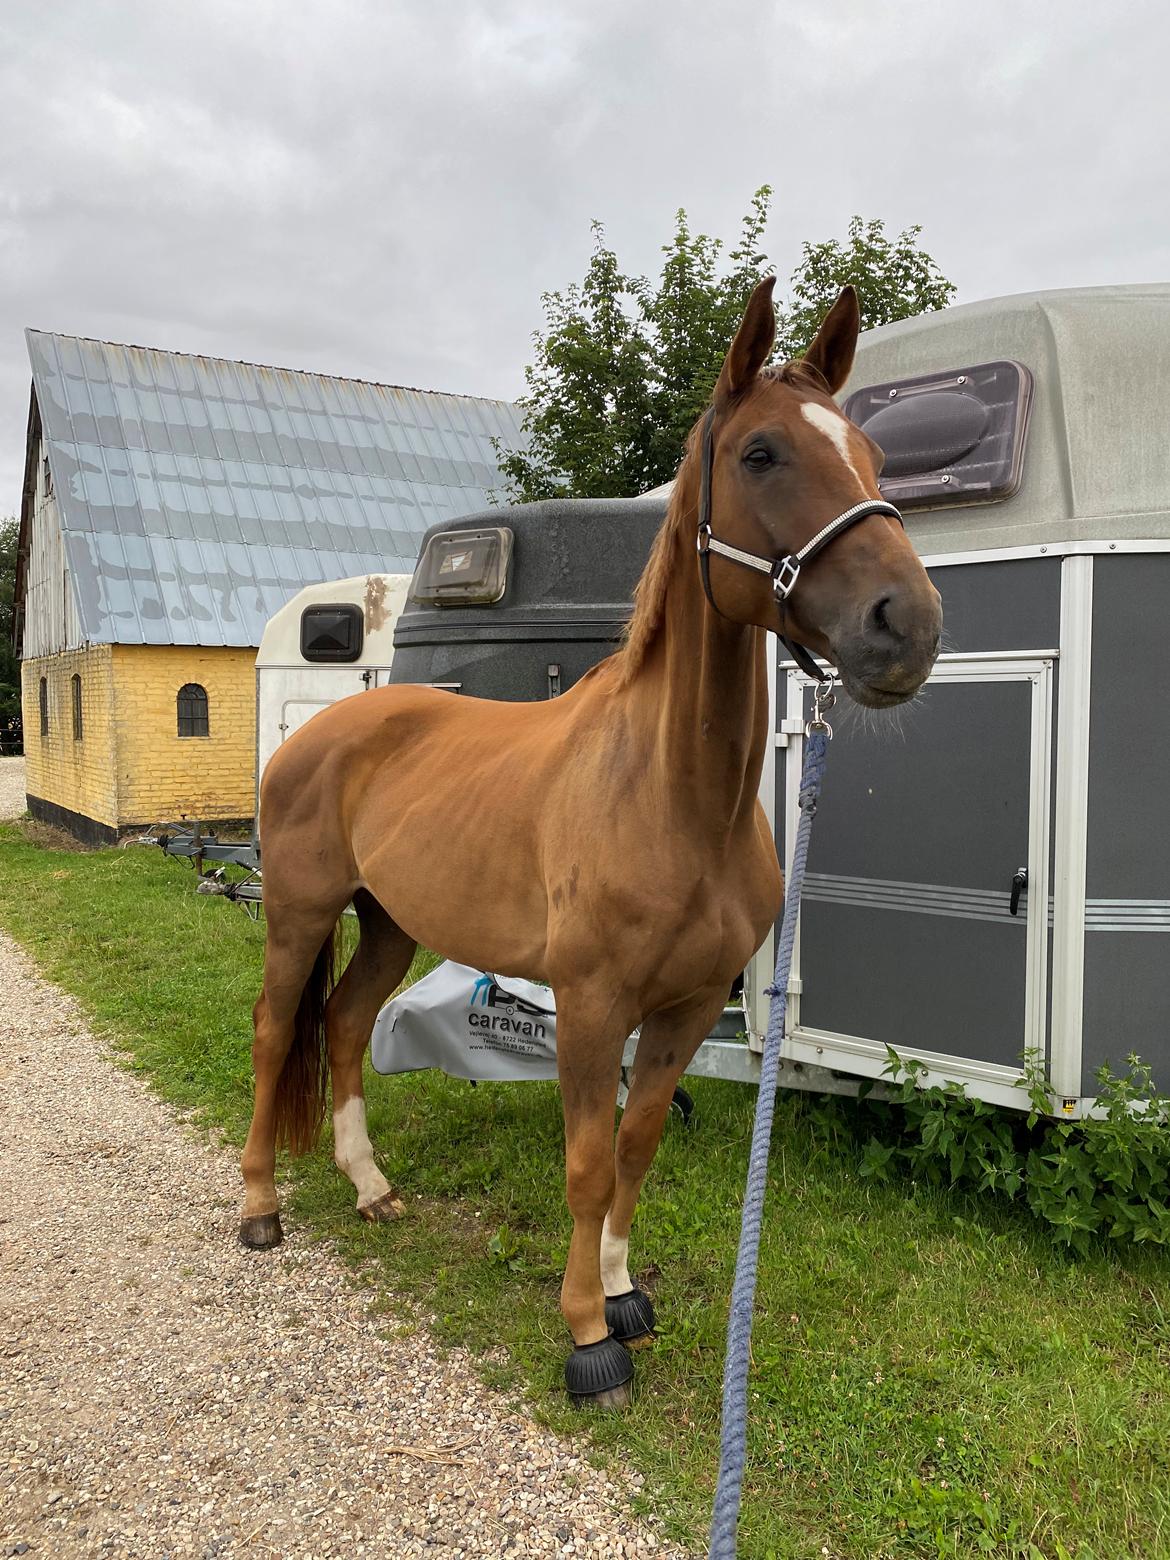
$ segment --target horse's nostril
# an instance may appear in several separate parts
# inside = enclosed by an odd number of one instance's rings
[[[890,585],[883,594],[872,601],[865,614],[863,634],[871,653],[887,656],[903,656],[911,646],[917,651],[924,651],[928,643],[937,637],[940,625],[939,614],[912,591]]]
[[[882,635],[896,638],[901,636],[890,622],[888,611],[891,604],[891,598],[887,596],[878,600],[871,609],[870,619],[872,628]]]

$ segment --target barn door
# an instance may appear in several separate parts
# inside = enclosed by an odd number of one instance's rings
[[[868,719],[847,701],[839,702],[806,879],[786,1053],[809,1062],[873,1074],[881,1071],[887,1045],[904,1055],[950,1060],[944,1075],[1003,1084],[1018,1075],[1022,1051],[1042,1046],[1045,1027],[1048,905],[1048,840],[1051,662],[1037,658],[956,659],[939,665],[921,699],[893,718]],[[786,836],[792,839],[802,741],[799,716],[810,709],[808,683],[793,672],[788,681],[790,747],[785,796]]]

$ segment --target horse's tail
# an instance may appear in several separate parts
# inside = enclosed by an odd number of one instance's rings
[[[336,979],[335,965],[339,926],[335,926],[318,953],[295,1014],[293,1040],[278,1081],[275,1099],[275,1129],[277,1142],[285,1144],[294,1156],[308,1152],[316,1143],[325,1116],[328,1061],[325,1030],[325,1006]]]

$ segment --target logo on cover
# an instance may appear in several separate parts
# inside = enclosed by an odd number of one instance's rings
[[[492,975],[484,973],[476,979],[469,1002],[469,1007],[481,1006],[493,1010],[502,1010],[509,1015],[516,1013],[541,1017],[548,1017],[548,1011],[502,988]]]

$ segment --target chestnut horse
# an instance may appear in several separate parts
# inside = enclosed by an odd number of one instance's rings
[[[839,296],[803,360],[767,370],[775,329],[771,278],[754,291],[713,393],[704,506],[719,541],[772,561],[793,552],[842,512],[879,503],[806,565],[790,601],[780,602],[766,573],[711,550],[706,592],[695,556],[704,440],[693,433],[644,573],[624,646],[557,699],[533,704],[479,700],[421,686],[387,686],[335,703],[294,734],[270,760],[260,793],[267,940],[262,991],[254,1011],[255,1110],[241,1165],[247,1191],[240,1239],[258,1249],[281,1240],[273,1167],[278,1136],[297,1153],[312,1145],[324,1115],[327,1070],[331,1075],[336,1164],[354,1183],[360,1215],[389,1221],[403,1208],[376,1165],[366,1126],[361,1065],[377,1012],[403,979],[417,944],[483,970],[546,981],[555,989],[571,1235],[561,1306],[575,1346],[565,1373],[573,1398],[611,1406],[627,1401],[633,1362],[625,1346],[649,1339],[653,1312],[628,1275],[631,1218],[678,1081],[779,912],[783,889],[774,841],[756,794],[770,728],[766,667],[767,630],[777,630],[837,665],[846,690],[864,706],[891,706],[912,697],[938,653],[940,600],[875,480],[881,452],[833,403],[853,360],[860,313],[851,287]],[[331,957],[339,916],[352,900],[361,930],[356,952],[331,993]],[[615,1138],[615,1110],[624,1042],[642,1025],[630,1094]]]

